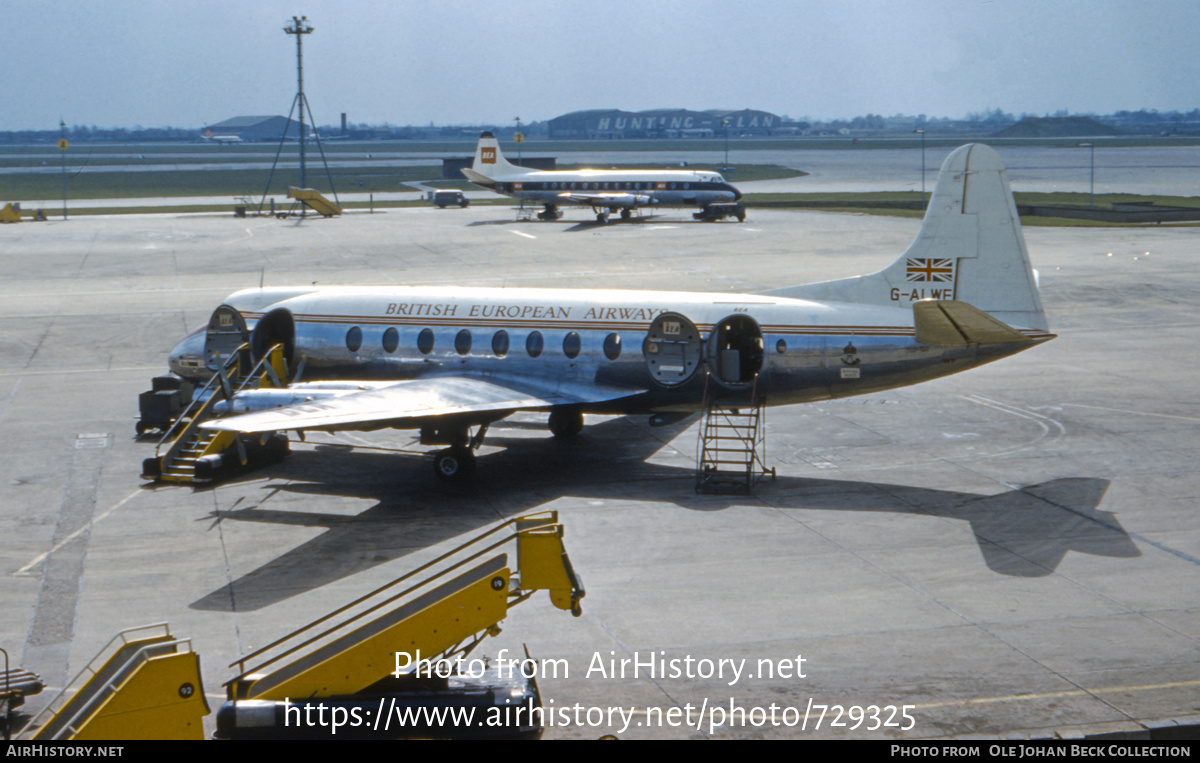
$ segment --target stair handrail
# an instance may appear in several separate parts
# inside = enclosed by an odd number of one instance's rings
[[[170,639],[169,623],[161,622],[125,629],[119,632],[103,646],[89,662],[69,681],[64,685],[63,689],[26,724],[25,728],[26,732],[39,726],[38,721],[46,714],[56,714],[61,710],[54,710],[55,705],[73,689],[80,690],[85,682],[80,682],[80,678],[86,673],[90,672],[93,676],[99,671],[93,667],[119,639],[125,644],[129,644],[129,640],[122,639],[125,635],[133,632],[158,628],[163,628],[165,637]]]
[[[194,652],[190,638],[148,644],[139,648],[125,664],[125,668],[138,668],[143,664],[159,656],[150,652],[170,649],[178,650],[180,646],[186,647],[186,653]],[[55,739],[61,738],[64,733],[72,737],[81,730],[76,724],[81,721],[86,721],[104,706],[102,701],[98,707],[92,704],[101,696],[97,694],[91,698],[83,706],[76,708],[71,716],[63,721],[62,726],[55,731]],[[135,671],[130,670],[119,673],[108,680],[103,686],[109,693],[105,701],[118,692],[131,678]],[[57,721],[57,717],[48,720],[44,727],[51,721]],[[43,728],[39,728],[34,737],[41,732]],[[27,728],[33,728],[32,721]],[[68,705],[64,704],[63,709]]]
[[[250,351],[249,342],[240,346],[216,372],[193,402],[173,423],[156,448],[156,454],[171,437],[177,428],[183,428],[172,441],[166,453],[160,457],[160,463],[166,464],[175,457],[202,423],[211,418],[208,414],[219,399],[229,399],[245,389],[251,381],[268,372],[262,369],[265,364],[270,370],[269,377],[284,386],[271,365],[271,359],[275,352],[283,352],[283,344],[277,344],[264,354],[248,373],[243,376],[240,372],[243,352]],[[238,366],[239,372],[235,378],[240,377],[235,388],[230,384],[228,370]],[[196,402],[201,403],[197,409]]]
[[[239,674],[222,685],[227,687],[245,678],[378,611],[382,608],[430,584],[528,532],[554,527],[558,524],[557,512],[549,511],[542,514],[516,517],[485,532],[384,585],[264,646],[231,663],[229,667],[238,667]],[[519,524],[519,529],[401,591],[343,620],[249,669],[244,668],[247,662],[303,634],[435,566],[487,538],[507,528]],[[573,587],[578,589],[578,581],[568,563],[568,576]]]

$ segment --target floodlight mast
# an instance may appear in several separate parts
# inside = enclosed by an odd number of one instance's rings
[[[311,34],[314,28],[307,20],[306,16],[292,17],[291,22],[283,28],[286,34],[297,36],[297,63],[298,89],[287,117],[276,154],[258,210],[261,213],[267,197],[292,118],[292,114],[299,111],[300,136],[300,188],[307,188],[306,169],[306,134],[305,117],[306,111],[314,129],[314,137],[325,167],[327,178],[336,203],[340,203],[323,149],[319,132],[315,131],[315,120],[303,89],[303,72],[302,41],[303,35]],[[302,204],[300,215],[304,216],[305,210]]]
[[[303,78],[302,41],[304,35],[312,33],[314,29],[305,16],[297,18],[293,16],[290,24],[284,27],[285,33],[296,36],[297,48],[298,90],[297,98],[300,106],[299,112],[300,130],[300,184],[302,188],[306,188],[306,166],[305,127],[304,114],[307,103],[304,95]]]

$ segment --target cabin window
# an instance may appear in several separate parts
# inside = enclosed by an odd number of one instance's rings
[[[455,349],[458,354],[464,356],[470,353],[472,343],[472,337],[469,330],[464,329],[458,332],[455,338]]]
[[[382,339],[382,344],[384,349],[388,354],[393,353],[398,349],[399,341],[399,337],[398,330],[394,327],[389,327],[385,332]]]
[[[492,339],[492,349],[494,354],[498,357],[503,357],[507,354],[509,347],[509,338],[507,332],[503,330],[499,330],[494,335]]]
[[[348,349],[352,352],[357,352],[362,344],[362,329],[356,326],[349,329],[346,335],[345,342]]]
[[[683,187],[684,190],[686,190],[690,189],[690,183],[683,183],[682,187]]]
[[[417,347],[422,354],[429,354],[434,349],[434,334],[431,329],[426,328],[419,333],[417,341]]]
[[[576,358],[579,354],[581,350],[581,340],[579,335],[575,332],[570,332],[564,337],[563,346],[563,352],[569,358]]]
[[[776,344],[776,349],[777,353],[781,354],[785,354],[787,350],[787,342],[783,339],[779,339]]]
[[[542,335],[535,330],[528,335],[526,343],[526,348],[528,355],[532,358],[538,358],[543,351],[544,343]]]
[[[621,352],[621,339],[619,335],[615,333],[611,333],[604,339],[603,349],[605,356],[610,360],[617,360]]]

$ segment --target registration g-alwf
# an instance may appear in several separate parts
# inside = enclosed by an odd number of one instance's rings
[[[884,269],[873,274],[747,294],[650,291],[421,287],[252,288],[232,294],[215,311],[208,326],[188,336],[170,353],[169,366],[176,374],[227,392],[198,429],[221,435],[245,458],[246,447],[274,433],[392,428],[418,430],[424,443],[447,446],[434,454],[436,475],[451,481],[469,474],[489,424],[519,411],[544,411],[552,434],[563,437],[580,433],[587,413],[646,415],[652,425],[677,421],[709,404],[729,407],[796,404],[875,392],[950,375],[1025,350],[1051,338],[1003,166],[994,150],[977,143],[956,149],[945,161],[918,236],[906,252]],[[225,363],[238,356],[273,357],[256,383],[237,390]]]

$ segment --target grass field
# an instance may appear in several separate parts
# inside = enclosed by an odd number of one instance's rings
[[[748,208],[804,209],[915,218],[923,217],[919,194],[911,192],[878,192],[874,193],[812,193],[746,194],[744,202]],[[1149,203],[1163,207],[1187,207],[1200,209],[1200,198],[1172,196],[1142,196],[1131,194],[1097,194],[1095,198],[1095,208],[1108,209],[1115,203]],[[1016,192],[1013,197],[1018,206],[1054,206],[1088,208],[1092,197],[1086,193],[1048,193]],[[1114,223],[1090,220],[1033,216],[1022,216],[1022,225],[1031,226],[1081,227],[1114,227],[1143,225],[1152,223]],[[1173,223],[1186,225],[1198,223]]]
[[[266,188],[268,172],[260,169],[200,170],[170,171],[93,171],[68,173],[67,196],[69,201],[114,198],[181,197],[201,196],[262,198]],[[343,193],[393,192],[414,190],[406,183],[434,180],[431,184],[437,187],[470,188],[466,181],[441,181],[442,169],[440,165],[401,167],[380,165],[376,166],[333,167],[329,173],[334,188]],[[20,201],[24,204],[62,200],[62,175],[55,173],[41,174],[0,174],[0,201]],[[734,165],[727,177],[732,183],[802,176],[803,172],[771,165]],[[300,186],[299,169],[294,167],[275,170],[267,195],[285,198],[289,187]],[[331,186],[323,167],[310,165],[306,177],[307,185],[325,191]],[[621,165],[622,168],[679,168],[671,165]],[[710,164],[695,164],[688,169],[713,169]],[[582,165],[568,165],[559,169],[577,168]]]
[[[297,145],[286,144],[268,188],[266,166],[274,160],[277,144],[135,144],[73,144],[68,155],[66,190],[70,214],[138,212],[230,212],[237,202],[255,210],[263,196],[274,198],[279,209],[288,207],[287,188],[300,185]],[[475,189],[465,179],[443,179],[440,157],[469,155],[474,149],[474,140],[456,141],[388,141],[353,143],[337,141],[325,144],[326,157],[343,163],[326,171],[314,146],[310,146],[306,184],[328,195],[331,182],[340,194],[412,192],[416,182],[439,188]],[[41,206],[51,213],[62,206],[63,176],[57,169],[62,156],[54,145],[0,146],[0,167],[28,167],[43,170],[36,173],[0,173],[0,203],[19,200],[27,213]],[[814,209],[910,217],[921,217],[920,196],[912,192],[822,193],[748,194],[744,201],[749,208]],[[576,150],[663,151],[693,150],[697,157],[721,159],[723,140],[627,141],[532,141],[523,144],[526,155],[566,154]],[[915,148],[921,143],[907,138],[863,139],[823,138],[730,140],[730,149],[811,148]],[[721,171],[730,182],[739,183],[803,176],[805,172],[774,165],[734,164],[725,169],[720,161],[694,161],[687,169]],[[190,206],[143,206],[115,208],[104,204],[106,198],[212,197],[215,203]],[[1086,193],[1016,193],[1017,204],[1087,207],[1090,197]],[[1115,202],[1152,202],[1161,206],[1200,206],[1199,198],[1113,194],[1096,196],[1096,207],[1105,208]],[[1111,226],[1110,223],[1027,216],[1025,225]],[[1110,145],[1197,145],[1196,139],[1116,139]],[[641,163],[611,166],[622,169],[679,169],[679,164]],[[375,209],[422,204],[419,200],[391,201],[375,200]],[[957,145],[972,136],[927,140],[927,145]],[[582,169],[586,165],[562,162],[558,169]],[[348,210],[368,208],[368,203],[343,203]],[[1075,145],[1051,139],[1037,145]],[[419,167],[400,164],[419,160]]]

